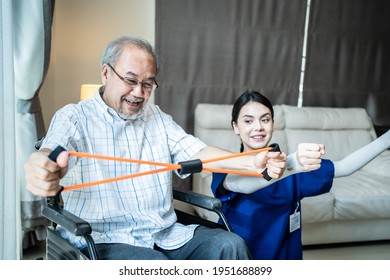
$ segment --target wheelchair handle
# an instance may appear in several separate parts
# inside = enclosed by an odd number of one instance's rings
[[[281,151],[279,145],[275,143],[272,144],[268,146],[271,147],[272,147],[271,152],[279,152]],[[267,168],[262,172],[262,174],[264,179],[267,179],[265,180],[270,181],[272,178],[268,175]]]
[[[46,200],[48,205],[53,206],[58,206],[60,202],[60,195],[63,189],[63,187],[61,187],[60,191],[54,196],[47,197]],[[48,158],[55,162],[57,162],[56,161],[58,157],[61,152],[66,151],[62,146],[58,146],[49,154]]]

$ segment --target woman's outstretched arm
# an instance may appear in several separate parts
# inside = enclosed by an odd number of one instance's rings
[[[390,130],[372,142],[352,153],[346,157],[338,161],[334,161],[335,173],[335,177],[340,177],[347,176],[355,172],[367,164],[384,151],[390,147]]]
[[[302,143],[299,144],[295,153],[288,155],[286,163],[285,170],[282,176],[279,177],[279,179],[274,179],[269,181],[256,177],[252,177],[230,174],[229,173],[224,181],[224,187],[228,190],[236,192],[248,194],[258,190],[267,186],[279,180],[296,173],[312,171],[320,168],[321,161],[321,157],[325,152],[324,146],[322,144],[310,143]]]
[[[307,168],[308,165],[302,163],[313,163],[313,159],[318,159],[318,153],[313,154],[313,150],[309,152],[308,145],[314,145],[305,143],[299,145],[296,153],[291,154],[287,157],[286,168],[285,172],[279,179],[268,181],[253,177],[247,177],[229,174],[226,178],[224,183],[224,187],[229,190],[242,193],[251,193],[267,186],[279,180],[296,173],[311,171],[317,169],[316,163],[311,164],[312,168]],[[361,148],[339,161],[333,161],[335,170],[335,177],[341,177],[350,175],[360,169],[371,161],[388,148],[390,147],[390,130],[372,142]]]

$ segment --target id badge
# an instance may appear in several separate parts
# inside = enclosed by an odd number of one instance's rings
[[[300,228],[300,223],[301,225],[300,218],[300,211],[298,211],[299,205],[299,201],[297,207],[294,212],[294,213],[290,215],[290,233],[291,233],[296,230]]]

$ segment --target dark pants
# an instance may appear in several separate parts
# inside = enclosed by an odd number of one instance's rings
[[[243,239],[236,234],[220,229],[212,229],[200,226],[194,231],[194,236],[190,241],[180,248],[173,250],[167,250],[157,247],[153,249],[118,243],[111,243],[97,244],[96,247],[99,259],[122,260],[246,260],[251,259],[251,254]],[[82,252],[88,256],[87,250],[83,248]]]

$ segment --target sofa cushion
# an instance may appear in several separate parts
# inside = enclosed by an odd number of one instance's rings
[[[387,175],[373,175],[372,173],[362,170],[360,170],[347,177],[335,178],[331,191],[335,197],[334,214],[334,220],[344,220],[365,219],[390,218],[390,177]]]
[[[342,108],[320,107],[299,107],[287,105],[281,105],[283,109],[285,117],[285,124],[286,128],[293,129],[329,130],[346,130],[344,129],[353,130],[370,130],[372,127],[372,123],[364,108]]]
[[[295,152],[299,143],[317,143],[325,145],[325,155],[322,157],[333,160],[339,160],[345,157],[351,153],[371,142],[373,140],[371,135],[367,131],[357,130],[329,130],[325,131],[317,130],[294,130],[286,129],[285,133],[288,140],[288,154]]]
[[[285,118],[286,127],[285,132],[288,143],[288,154],[296,151],[298,144],[310,142],[321,143],[325,145],[326,151],[324,158],[328,158],[332,160],[339,160],[375,139],[376,135],[370,119],[365,110],[361,108],[336,108],[314,107],[303,107],[299,108],[294,106],[282,105]]]
[[[390,218],[390,187],[389,183],[390,177],[382,175],[374,175],[368,171],[360,170],[349,176],[345,177],[335,178],[330,192],[317,196],[302,199],[302,222],[308,223],[338,220],[376,219],[379,218]]]
[[[240,142],[241,144],[240,138],[234,134],[233,130],[230,124],[232,105],[228,105],[220,104],[217,105],[213,104],[198,104],[195,109],[195,116],[194,135],[199,138],[208,145],[212,146],[216,146],[233,152],[239,152]]]

